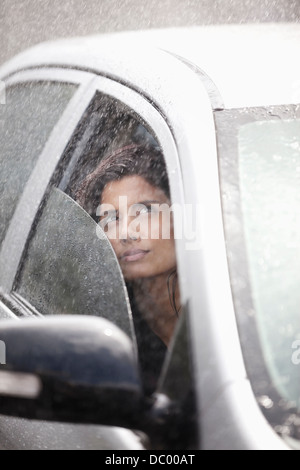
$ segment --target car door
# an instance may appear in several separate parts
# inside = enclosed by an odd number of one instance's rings
[[[54,172],[70,138],[95,92],[95,88],[88,88],[94,79],[93,75],[78,72],[40,71],[35,70],[10,77],[5,84],[5,101],[1,108],[1,222],[1,318],[19,318],[27,316],[62,313],[58,304],[56,310],[49,305],[49,298],[43,298],[43,306],[30,304],[32,297],[49,291],[49,270],[46,265],[48,287],[43,283],[43,291],[37,292],[36,286],[41,284],[39,278],[36,284],[23,273],[20,280],[21,295],[14,286],[27,238],[30,233],[42,199]],[[121,447],[134,446],[140,449],[141,445],[132,433],[129,440],[126,431],[112,430],[107,431],[69,426],[32,423],[1,417],[1,446],[5,448],[36,448]],[[115,294],[107,293],[104,299],[104,305],[113,300],[115,312],[124,317],[120,321],[128,334],[132,334],[127,300],[116,260],[106,260],[114,279]],[[85,294],[85,298],[78,296],[82,305],[89,305],[92,310],[88,311],[88,306],[83,313],[95,314],[97,306],[93,298],[88,298],[92,287],[85,289],[86,285],[80,290]],[[80,213],[78,221],[83,223],[85,234],[89,233],[88,227],[93,221],[81,214],[79,208],[71,202],[72,209]],[[61,194],[58,189],[50,201],[62,209],[61,202],[67,205],[70,200],[67,196],[60,202]],[[31,268],[35,258],[35,267],[41,268],[43,261],[36,253],[26,255]],[[63,277],[56,284],[62,291],[53,293],[59,300],[64,289]],[[74,253],[69,252],[69,261],[73,262]],[[48,229],[54,220],[48,217]],[[81,275],[81,280],[85,279],[86,273]],[[113,254],[107,242],[106,247]],[[21,214],[22,221],[17,221]],[[68,230],[74,229],[74,224]]]
[[[170,129],[158,111],[140,94],[112,80],[82,72],[43,69],[27,71],[13,75],[6,81],[6,105],[2,108],[1,135],[4,150],[1,161],[2,205],[1,220],[0,280],[1,290],[0,318],[16,318],[61,314],[81,314],[105,316],[122,328],[136,343],[127,292],[118,263],[107,240],[99,235],[99,226],[76,202],[76,190],[86,175],[111,148],[131,142],[159,142],[167,156],[168,169],[177,177],[179,168],[176,148]],[[124,429],[94,427],[27,422],[17,419],[1,417],[0,426],[2,448],[144,448],[136,434]],[[181,195],[179,183],[172,192],[178,200]]]

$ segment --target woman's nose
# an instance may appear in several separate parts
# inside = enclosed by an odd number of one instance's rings
[[[126,217],[128,218],[124,218],[120,224],[119,228],[120,230],[120,239],[122,243],[126,243],[139,240],[140,237],[138,232],[135,231],[132,226],[131,227],[132,223],[131,217]]]

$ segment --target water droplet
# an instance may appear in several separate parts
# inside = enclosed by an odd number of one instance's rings
[[[269,397],[265,395],[260,397],[259,396],[258,400],[261,405],[262,406],[266,409],[271,409],[274,405],[274,404],[270,397]]]

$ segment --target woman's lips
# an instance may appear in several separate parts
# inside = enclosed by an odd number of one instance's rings
[[[124,253],[121,257],[121,260],[127,262],[132,262],[140,260],[144,258],[149,252],[148,250],[132,249],[134,250],[129,250]]]

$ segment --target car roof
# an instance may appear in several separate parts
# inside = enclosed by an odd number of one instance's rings
[[[198,67],[216,85],[226,108],[237,108],[249,106],[259,106],[300,103],[300,64],[298,57],[300,46],[300,24],[292,23],[270,24],[222,25],[137,31],[72,38],[43,43],[19,55],[3,66],[0,72],[2,77],[11,73],[15,70],[39,66],[60,66],[83,69],[114,77],[132,87],[144,90],[151,95],[154,91],[154,86],[161,87],[170,80],[170,75],[173,71],[172,81],[176,81],[176,70],[172,68],[172,61],[177,60],[170,53],[179,56]],[[185,83],[179,83],[184,94]]]

